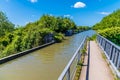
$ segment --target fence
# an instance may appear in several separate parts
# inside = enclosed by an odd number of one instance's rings
[[[112,66],[113,69],[117,76],[120,78],[120,47],[116,45],[110,41],[103,37],[99,35],[97,35],[97,41],[99,45],[104,52],[108,60]]]
[[[81,51],[83,48],[86,42],[87,38],[86,36],[84,39],[74,54],[67,65],[62,72],[58,79],[59,80],[73,80],[75,75],[76,69],[78,68],[76,68],[79,60],[80,60],[81,55]]]

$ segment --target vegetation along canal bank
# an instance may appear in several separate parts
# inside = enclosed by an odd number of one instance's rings
[[[14,24],[9,21],[5,14],[1,11],[0,12],[0,19],[1,23],[0,32],[0,58],[2,58],[8,56],[12,54],[16,54],[16,53],[24,51],[38,46],[52,41],[55,40],[57,42],[62,42],[65,38],[65,36],[63,35],[70,36],[79,32],[81,32],[90,29],[89,27],[84,26],[80,27],[76,26],[76,24],[70,18],[64,17],[56,17],[48,15],[44,15],[38,20],[37,21],[28,23],[26,26],[19,26],[15,27]]]

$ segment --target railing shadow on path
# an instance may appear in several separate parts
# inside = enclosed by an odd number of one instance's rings
[[[99,46],[103,51],[107,58],[107,59],[111,65],[112,67],[112,69],[116,75],[120,78],[120,47],[115,44],[107,39],[98,34],[97,35],[97,42]]]

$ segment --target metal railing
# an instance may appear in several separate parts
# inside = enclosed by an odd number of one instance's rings
[[[87,39],[87,37],[84,38],[84,39],[74,54],[64,69],[58,79],[59,80],[73,80],[74,78],[77,67],[77,65],[80,59],[81,55],[81,51],[83,48]]]
[[[104,52],[108,60],[112,66],[113,69],[117,76],[120,78],[120,70],[119,72],[120,68],[120,47],[116,45],[110,41],[103,37],[99,35],[97,35],[97,41],[99,45]]]

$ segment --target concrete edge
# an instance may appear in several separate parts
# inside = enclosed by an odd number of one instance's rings
[[[2,64],[15,59],[30,53],[31,52],[33,52],[34,51],[45,47],[55,43],[55,41],[53,41],[48,43],[47,43],[34,48],[29,49],[22,52],[21,52],[14,54],[11,55],[0,59],[0,64]]]

